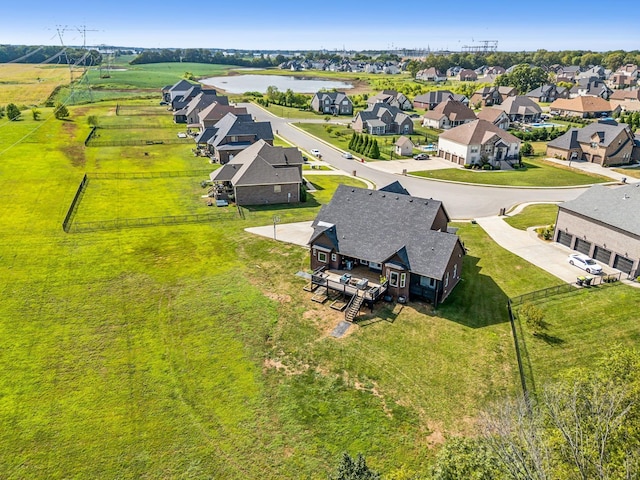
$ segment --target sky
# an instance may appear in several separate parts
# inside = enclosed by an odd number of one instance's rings
[[[61,45],[57,30],[64,28],[63,41],[65,45],[83,45],[83,35],[78,31],[85,29],[87,46],[108,45],[151,48],[211,48],[265,50],[359,50],[422,49],[460,51],[463,46],[476,45],[485,40],[497,40],[500,51],[545,50],[640,50],[640,6],[626,0],[610,0],[604,3],[591,0],[478,1],[460,0],[406,0],[397,4],[373,0],[367,2],[330,0],[311,2],[289,0],[221,2],[188,2],[161,0],[115,0],[90,2],[74,0],[32,0],[27,3],[7,2],[0,17],[0,44]],[[607,19],[605,10],[627,13]]]

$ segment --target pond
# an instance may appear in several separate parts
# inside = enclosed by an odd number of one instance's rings
[[[296,93],[315,93],[323,89],[328,90],[334,89],[341,90],[353,88],[352,84],[342,81],[280,75],[259,75],[249,74],[247,75],[223,76],[206,78],[199,81],[203,84],[216,87],[227,92],[236,94],[248,92],[256,92],[266,93],[268,86],[275,86],[278,90],[283,92],[289,89]]]

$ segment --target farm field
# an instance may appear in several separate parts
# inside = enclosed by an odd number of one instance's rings
[[[47,99],[57,86],[69,83],[70,76],[69,69],[66,65],[62,66],[58,65],[14,64],[0,64],[0,105],[11,103],[21,106],[41,105]]]
[[[307,175],[316,188],[304,205],[246,207],[244,219],[203,223],[64,234],[61,224],[84,173],[146,173],[214,170],[205,158],[193,156],[190,145],[85,147],[90,115],[107,124],[115,121],[115,102],[71,107],[69,121],[53,120],[50,109],[43,109],[43,121],[34,121],[28,116],[0,127],[0,225],[5,241],[0,243],[0,371],[0,478],[29,478],[327,478],[343,452],[365,454],[370,465],[387,476],[425,473],[446,436],[474,433],[478,413],[488,402],[518,390],[517,369],[506,305],[507,298],[557,283],[554,277],[500,248],[476,224],[456,224],[467,249],[461,283],[451,297],[436,310],[421,301],[397,309],[381,303],[339,340],[328,335],[344,316],[312,301],[298,272],[309,270],[308,250],[248,234],[245,227],[271,224],[274,214],[284,223],[311,220],[340,183],[363,186],[357,178],[328,175]],[[90,178],[75,220],[94,221],[211,211],[202,201],[201,175],[175,178]],[[635,292],[611,298],[619,309],[633,311],[639,300]],[[149,109],[156,100],[128,102],[129,112]],[[152,116],[158,131],[179,128]],[[633,322],[625,321],[626,338],[634,338]],[[110,130],[115,136],[127,137],[127,128]],[[611,308],[606,295],[597,300],[602,308]],[[575,333],[559,333],[569,346]],[[137,124],[148,117],[140,116],[127,121]]]

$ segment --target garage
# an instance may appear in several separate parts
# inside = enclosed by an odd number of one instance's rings
[[[581,239],[577,238],[574,246],[574,250],[584,254],[589,255],[589,254],[591,247],[591,242]]]
[[[573,239],[573,235],[567,233],[563,231],[559,231],[558,233],[557,242],[565,246],[570,248],[571,247],[571,243]]]
[[[602,247],[596,246],[594,250],[594,256],[593,254],[594,259],[606,265],[608,265],[610,261],[612,252]]]
[[[630,274],[632,270],[633,264],[633,260],[627,258],[620,255],[616,255],[614,261],[613,267],[625,273]]]

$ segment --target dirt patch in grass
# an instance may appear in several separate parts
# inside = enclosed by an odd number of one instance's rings
[[[86,163],[85,150],[84,146],[78,145],[67,145],[69,146],[62,147],[61,150],[64,154],[71,162],[74,167],[83,167]]]
[[[278,302],[282,304],[291,302],[291,296],[287,294],[280,294],[269,292],[263,292],[264,295],[270,299]]]

